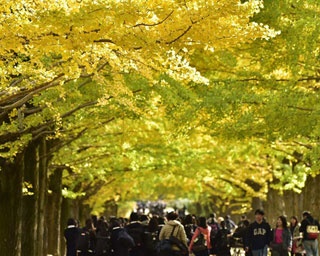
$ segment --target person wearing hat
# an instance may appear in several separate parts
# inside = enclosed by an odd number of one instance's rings
[[[309,211],[304,211],[302,215],[303,216],[303,220],[301,221],[301,225],[299,229],[299,231],[303,233],[302,243],[306,252],[306,256],[318,256],[318,239],[320,227],[319,222],[313,218],[313,217]],[[308,233],[309,229],[315,232],[312,233]]]

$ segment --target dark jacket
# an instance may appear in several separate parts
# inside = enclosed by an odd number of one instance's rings
[[[68,226],[64,231],[64,236],[66,240],[66,250],[67,248],[66,256],[76,256],[77,254],[77,247],[80,234],[80,230],[78,227],[71,225],[73,226]]]
[[[116,227],[111,231],[110,244],[111,242],[111,247],[113,254],[111,255],[116,256],[128,256],[129,254],[130,247],[123,246],[125,245],[119,241],[119,237],[121,232],[126,232],[126,230],[120,227]]]
[[[133,221],[128,224],[125,228],[129,235],[134,239],[135,245],[130,252],[130,255],[142,256],[144,255],[144,251],[143,236],[145,229],[145,227],[141,222],[137,221]]]
[[[259,223],[255,221],[249,225],[247,235],[247,239],[245,239],[246,243],[247,248],[248,247],[252,250],[259,250],[270,244],[272,236],[271,228],[269,224],[265,221],[262,221],[259,225]]]
[[[307,226],[310,225],[316,225],[318,226],[318,230],[320,230],[320,226],[318,221],[314,219],[311,215],[309,215],[301,221],[301,225],[299,229],[299,231],[303,233],[303,240],[315,240],[313,239],[308,239],[307,234]]]
[[[227,256],[231,255],[230,252],[230,242],[229,237],[231,233],[227,228],[221,228],[216,235],[214,241],[213,240],[213,245],[216,250],[216,254],[219,256]]]

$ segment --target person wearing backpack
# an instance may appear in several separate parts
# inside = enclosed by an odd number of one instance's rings
[[[130,256],[145,256],[144,254],[143,235],[145,228],[145,226],[140,222],[138,213],[133,211],[130,215],[129,222],[125,227],[125,228],[129,235],[133,238],[135,245],[129,253]]]
[[[225,221],[221,221],[220,224],[220,228],[215,238],[214,242],[214,246],[216,249],[216,255],[219,256],[229,256],[231,255],[230,250],[230,240],[231,234],[230,230],[227,229]]]
[[[318,250],[318,241],[320,226],[318,221],[314,219],[310,212],[308,211],[304,211],[302,215],[303,216],[303,220],[301,221],[301,225],[299,229],[299,231],[303,233],[303,237],[302,241],[304,248],[306,252],[306,256],[317,256],[319,255]]]
[[[173,211],[168,213],[166,217],[167,219],[166,223],[165,224],[161,229],[159,236],[159,241],[160,239],[158,251],[159,255],[179,256],[188,254],[187,239],[187,237],[183,226],[179,220],[178,219],[178,214]],[[170,249],[168,248],[162,248],[162,243],[167,241],[171,242],[170,243]],[[162,250],[165,249],[167,250]]]
[[[196,256],[209,256],[211,247],[211,242],[210,238],[211,228],[207,223],[207,221],[205,217],[201,216],[198,220],[198,225],[194,233],[190,242],[189,248],[189,252],[193,252]]]

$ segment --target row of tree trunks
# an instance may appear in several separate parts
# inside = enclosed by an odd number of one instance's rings
[[[48,165],[49,159],[47,143],[44,139],[30,143],[26,149],[11,161],[0,159],[0,207],[1,211],[0,226],[0,241],[1,255],[12,256],[40,256],[47,255],[49,251],[48,248],[49,244],[53,255],[60,255],[60,244],[61,240],[60,223],[62,195],[61,191],[62,177],[62,170],[55,171],[52,180],[56,187],[52,189],[54,195],[48,205]],[[53,225],[47,224],[50,219]],[[48,213],[52,214],[51,219]],[[51,235],[49,240],[48,234]]]
[[[11,256],[21,256],[21,247],[22,227],[21,223],[22,215],[22,191],[24,163],[23,162],[23,155],[20,154],[16,156],[16,160],[12,163],[1,159],[0,178],[0,207],[1,211],[0,226],[0,246],[2,255]]]
[[[320,207],[320,202],[319,198],[320,192],[320,175],[314,177],[309,177],[306,182],[305,186],[302,190],[300,194],[292,191],[284,191],[283,195],[276,190],[270,189],[268,193],[267,200],[263,203],[263,207],[266,213],[266,216],[269,222],[274,226],[279,215],[286,215],[288,219],[292,216],[297,216],[300,221],[302,218],[302,212],[306,210],[310,211],[315,218],[320,219],[320,213],[319,211]]]

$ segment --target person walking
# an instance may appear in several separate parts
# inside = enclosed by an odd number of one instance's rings
[[[178,219],[178,214],[173,211],[167,214],[167,221],[165,225],[162,228],[159,235],[159,241],[169,239],[171,235],[172,236],[176,237],[184,246],[186,250],[186,254],[188,252],[187,241],[187,237],[183,226]],[[176,255],[181,255],[180,247],[174,246],[173,245],[171,254],[172,256]]]
[[[187,238],[187,242],[189,246],[190,243],[192,238],[196,228],[197,228],[197,226],[194,221],[195,217],[193,215],[189,214],[188,215],[187,214],[183,220],[183,224]]]
[[[295,216],[291,216],[290,221],[290,229],[292,237],[292,245],[291,256],[300,256],[303,254],[304,248],[303,250],[302,240],[302,236],[300,236],[300,230],[299,232],[300,224],[298,218]]]
[[[132,212],[130,215],[129,221],[130,221],[125,227],[126,230],[130,236],[134,239],[135,245],[130,251],[129,254],[131,256],[144,256],[143,234],[146,226],[141,223],[139,215],[137,212]]]
[[[134,246],[134,239],[127,233],[126,229],[121,226],[121,223],[119,219],[115,218],[111,218],[110,223],[110,231],[111,233],[110,238],[110,242],[112,254],[110,255],[115,256],[129,256],[130,249],[131,250]]]
[[[255,256],[267,256],[268,252],[268,247],[270,243],[271,239],[271,228],[269,224],[264,218],[264,211],[258,208],[255,212],[255,221],[249,225],[247,234],[247,238],[245,240],[245,250],[247,251],[251,251],[252,255]]]
[[[224,220],[220,222],[220,229],[219,229],[214,241],[213,242],[216,252],[216,255],[219,256],[230,256],[231,254],[230,249],[230,245],[231,231],[227,229],[225,221]]]
[[[211,243],[210,238],[211,228],[207,223],[206,217],[200,216],[198,220],[198,224],[192,237],[189,246],[189,252],[193,252],[196,256],[209,256],[209,254],[211,247]],[[197,240],[200,242],[199,246],[199,250],[194,250],[195,248],[195,242]]]
[[[285,216],[279,216],[277,220],[276,227],[273,231],[273,237],[272,241],[270,245],[271,251],[271,256],[289,256],[289,252],[291,251],[292,245],[292,238],[291,233],[288,227],[287,226],[287,221]]]
[[[319,222],[313,218],[313,217],[309,211],[304,211],[302,215],[303,216],[303,220],[301,221],[301,225],[299,229],[299,231],[303,233],[303,238],[302,242],[306,253],[306,256],[319,256],[318,249],[318,239],[320,227]]]
[[[80,235],[80,230],[77,226],[76,220],[72,218],[69,218],[67,222],[67,227],[64,231],[64,235],[66,242],[66,256],[77,256],[77,248],[78,242]]]

